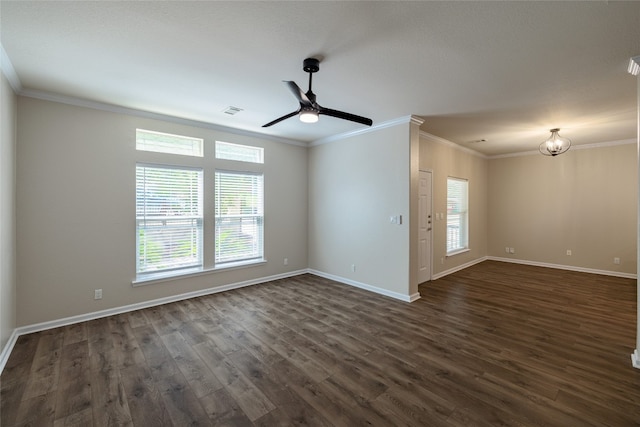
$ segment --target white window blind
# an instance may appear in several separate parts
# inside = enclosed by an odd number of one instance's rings
[[[136,150],[174,154],[203,157],[203,139],[185,136],[169,134],[159,132],[137,129],[136,132]]]
[[[203,213],[202,205],[203,189],[203,171],[198,169],[163,166],[153,166],[137,164],[136,169],[136,215],[137,231],[136,235],[137,271],[138,275],[191,268],[202,267],[202,257]]]
[[[239,161],[264,164],[264,149],[260,147],[249,146],[245,145],[229,143],[220,141],[216,141],[215,146],[215,155],[217,159],[222,159]]]
[[[245,172],[225,171],[216,171],[215,176],[215,263],[219,264],[263,258],[263,196],[264,190],[262,174]]]
[[[455,252],[468,248],[468,181],[463,179],[453,178],[447,178],[447,236],[446,240],[447,248],[447,253]]]

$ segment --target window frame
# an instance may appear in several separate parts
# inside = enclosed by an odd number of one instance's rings
[[[176,276],[186,272],[201,270],[204,264],[204,169],[197,167],[136,162],[136,200],[135,204],[136,236],[136,280],[144,280],[150,278],[169,276]],[[198,192],[196,196],[197,202],[196,208],[198,212],[194,215],[178,215],[174,214],[158,215],[147,215],[146,211],[148,197],[139,198],[138,193],[139,189],[138,176],[139,168],[172,171],[196,172]],[[140,240],[141,232],[155,229],[169,233],[174,230],[184,227],[179,224],[180,221],[192,221],[191,229],[196,231],[195,261],[184,265],[175,264],[175,266],[158,269],[151,269],[145,270],[141,269],[141,258],[140,254],[142,249]],[[145,213],[139,216],[139,200],[145,201],[144,206]],[[161,222],[160,227],[145,224],[149,222],[154,223]],[[159,208],[151,204],[151,208]],[[184,226],[185,230],[190,227]]]
[[[264,254],[264,172],[216,168],[214,175],[214,201],[214,240],[213,244],[214,252],[214,268],[222,268],[265,261]],[[251,198],[256,197],[259,205],[252,207],[257,211],[253,213],[246,213],[230,214],[223,212],[219,198],[220,184],[220,175],[234,175],[259,178],[257,184],[259,194],[251,194]],[[253,245],[257,245],[257,249],[248,256],[238,256],[234,257],[222,255],[222,248],[223,244],[220,240],[221,232],[220,227],[222,221],[234,219],[240,219],[240,227],[247,218],[256,228],[253,238],[257,240]]]
[[[449,256],[469,251],[469,180],[465,178],[461,178],[450,176],[447,179],[447,193],[446,226],[446,235],[445,239],[446,251],[446,255]],[[461,197],[465,199],[456,201],[458,198],[450,194],[450,183],[464,183]],[[454,248],[449,244],[453,239],[457,244]],[[456,234],[457,238],[451,238],[449,234]],[[449,208],[452,203],[458,207]],[[457,233],[454,231],[457,226]],[[451,218],[456,216],[459,218]]]
[[[263,147],[220,141],[216,140],[214,148],[215,154],[215,158],[219,160],[227,160],[244,163],[261,165],[264,164],[264,149]],[[230,152],[235,150],[239,152],[245,150],[245,152],[252,151],[256,157],[255,160],[249,160],[247,155],[245,159],[239,158],[243,156],[235,156]],[[224,150],[225,147],[227,151]]]
[[[136,131],[136,151],[141,152],[160,153],[179,156],[195,157],[200,158],[204,157],[204,139],[196,137],[166,133],[164,132],[153,131],[145,129],[137,128]],[[146,147],[144,143],[140,144],[141,138],[140,134],[146,134],[168,139],[175,139],[174,143],[178,144],[179,141],[184,141],[189,140],[193,143],[197,143],[198,150],[192,149],[192,154],[185,151],[183,146],[176,145],[173,150],[167,148],[171,141],[167,141],[167,145],[163,148],[150,146]]]
[[[148,285],[223,271],[246,268],[266,263],[265,254],[265,215],[264,197],[265,193],[264,179],[264,164],[265,148],[259,144],[227,143],[239,147],[242,155],[242,146],[255,151],[247,156],[248,161],[240,160],[241,156],[235,159],[216,158],[215,146],[217,140],[202,138],[201,156],[186,154],[178,142],[176,152],[169,149],[162,151],[150,151],[145,148],[141,149],[138,144],[138,132],[146,132],[195,140],[201,140],[197,137],[184,136],[136,128],[133,142],[136,152],[135,165],[175,169],[196,169],[202,171],[202,198],[200,204],[203,210],[200,229],[201,243],[200,255],[201,262],[197,266],[190,268],[165,269],[160,272],[140,272],[139,261],[140,251],[137,200],[134,205],[136,220],[135,230],[136,234],[135,253],[135,277],[131,282],[133,287]],[[238,173],[261,175],[261,199],[262,203],[260,224],[259,255],[239,261],[216,262],[215,241],[216,237],[215,228],[215,174],[217,170]],[[160,145],[165,144],[170,145],[170,141],[162,140]],[[133,185],[138,188],[135,180]],[[262,162],[253,162],[258,159]]]

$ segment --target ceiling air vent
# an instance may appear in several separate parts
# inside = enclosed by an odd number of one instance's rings
[[[230,106],[223,110],[223,113],[230,115],[234,115],[244,110],[241,108],[236,107],[232,106]]]

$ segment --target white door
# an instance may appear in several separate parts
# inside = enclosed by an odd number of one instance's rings
[[[418,283],[422,283],[431,280],[431,261],[432,257],[431,253],[432,229],[432,174],[428,171],[419,171],[419,234],[418,239],[419,245],[418,254],[419,260]]]

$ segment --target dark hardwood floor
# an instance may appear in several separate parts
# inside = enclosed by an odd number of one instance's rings
[[[636,309],[636,280],[487,261],[420,287],[422,299],[410,305],[311,275],[304,275],[19,337],[1,378],[1,426],[175,426],[208,425],[247,426],[306,425],[331,426],[631,426],[640,425],[640,371],[631,367],[630,355],[635,345]]]

